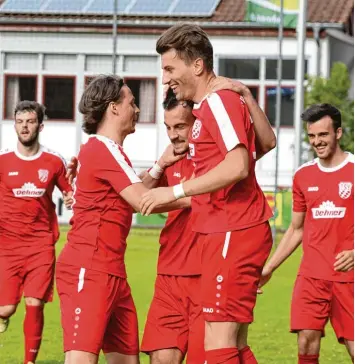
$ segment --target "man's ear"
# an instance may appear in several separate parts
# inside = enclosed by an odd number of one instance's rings
[[[194,74],[197,76],[199,76],[203,73],[204,69],[204,62],[202,58],[197,58],[194,62],[193,66],[194,70]]]
[[[115,115],[119,115],[119,112],[117,103],[111,102],[110,103],[108,107],[110,111],[111,112]]]

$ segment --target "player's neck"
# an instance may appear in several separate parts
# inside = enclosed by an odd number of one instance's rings
[[[100,129],[99,127],[96,134],[99,135],[103,136],[113,141],[122,146],[125,139],[126,135],[119,130],[108,128],[103,125]]]
[[[341,149],[339,145],[338,144],[336,151],[330,158],[326,159],[320,159],[319,157],[319,163],[320,163],[322,167],[328,168],[332,168],[336,167],[342,163],[344,162],[344,161],[348,156],[348,154]]]
[[[201,77],[201,79],[197,85],[195,95],[193,98],[194,103],[200,103],[203,99],[210,91],[210,85],[212,81],[216,78],[216,76],[213,72],[203,77]]]
[[[38,142],[37,142],[30,146],[26,146],[22,144],[22,143],[18,141],[17,145],[17,149],[19,153],[25,157],[30,157],[36,155],[39,151],[40,147],[40,143]]]

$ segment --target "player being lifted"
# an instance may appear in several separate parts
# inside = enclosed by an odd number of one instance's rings
[[[204,323],[200,300],[201,251],[197,243],[198,239],[198,233],[192,231],[193,219],[190,207],[185,209],[170,212],[165,226],[160,235],[160,247],[154,295],[148,315],[141,350],[150,354],[151,364],[178,364],[182,362],[187,350],[187,363],[200,364],[205,363],[204,346]],[[164,120],[171,143],[158,161],[149,172],[146,172],[142,180],[149,189],[159,186],[173,186],[183,180],[190,179],[194,171],[194,167],[191,157],[188,153],[188,136],[195,119],[192,113],[193,104],[189,102],[179,102],[170,88],[164,106]],[[254,127],[258,134],[265,136],[257,143],[261,156],[272,148],[275,137],[269,122],[247,87],[240,82],[218,77],[210,87],[214,89],[228,88],[243,95],[254,121]],[[243,325],[239,338],[238,343],[240,363],[247,363],[252,354],[247,344],[247,325]]]
[[[268,219],[273,215],[261,190],[257,183],[254,170],[257,157],[254,128],[248,110],[242,97],[235,93],[227,90],[209,93],[209,87],[215,78],[213,71],[213,51],[212,46],[205,32],[196,25],[180,24],[167,30],[158,40],[156,50],[161,55],[163,72],[163,84],[171,86],[178,100],[192,100],[195,104],[193,113],[196,118],[189,137],[190,154],[195,165],[195,174],[196,178],[168,188],[159,188],[151,190],[143,197],[141,204],[141,212],[148,215],[153,207],[187,196],[192,196],[192,211],[196,215],[193,226],[194,231],[198,232],[202,251],[202,301],[205,323],[205,346],[207,363],[240,363],[237,345],[239,331],[242,325],[252,322],[257,289],[262,269],[272,247],[272,239]],[[248,362],[255,363],[255,357]]]
[[[83,129],[89,136],[87,143],[82,146],[78,156],[77,176],[75,182],[72,227],[68,234],[68,240],[58,259],[57,270],[57,284],[60,300],[66,364],[86,364],[97,363],[99,353],[102,348],[108,364],[138,364],[138,328],[136,311],[127,280],[124,258],[126,247],[126,239],[130,229],[133,211],[138,210],[142,194],[148,191],[134,171],[128,158],[123,151],[122,145],[126,136],[133,133],[140,113],[130,89],[118,76],[97,76],[85,90],[79,104],[79,110],[84,116]],[[186,199],[163,210],[181,208],[191,203]]]
[[[0,195],[1,199],[0,210],[0,332],[4,332],[8,325],[9,319],[15,312],[23,294],[25,298],[26,312],[24,321],[25,353],[24,364],[34,363],[40,347],[44,322],[44,303],[52,300],[55,259],[54,245],[59,236],[55,206],[52,200],[53,189],[56,185],[69,200],[71,193],[71,188],[66,179],[66,165],[64,159],[56,153],[42,146],[39,142],[39,135],[44,126],[43,122],[45,111],[43,106],[33,101],[22,101],[17,104],[14,114],[15,120],[15,128],[18,138],[17,147],[13,150],[4,150],[0,152]]]
[[[326,323],[330,320],[339,342],[345,344],[353,360],[354,354],[354,214],[354,156],[342,150],[339,144],[343,132],[341,126],[341,112],[329,103],[310,106],[302,115],[302,119],[306,122],[309,141],[318,158],[301,166],[295,173],[293,183],[293,214],[291,224],[272,257],[264,267],[260,284],[264,285],[271,277],[272,273],[290,256],[302,242],[303,246],[303,256],[294,288],[291,309],[291,331],[298,333],[299,364],[315,364],[319,362],[320,345]]]

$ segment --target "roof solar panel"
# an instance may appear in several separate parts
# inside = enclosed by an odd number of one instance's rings
[[[77,13],[81,13],[84,7],[87,4],[87,0],[51,0],[42,10],[46,12],[58,12]]]
[[[6,0],[0,7],[0,11],[7,12],[29,12],[27,11],[34,12],[39,12],[42,5],[44,1],[42,0]]]
[[[85,13],[106,14],[112,14],[113,12],[113,6],[114,0],[94,0],[89,6],[86,10]],[[118,11],[119,13],[123,13],[128,5],[133,1],[131,0],[118,0]]]
[[[171,14],[175,16],[178,15],[191,15],[200,16],[198,15],[204,16],[211,15],[219,4],[220,0],[180,0],[176,5]]]
[[[132,8],[130,8],[129,13],[130,15],[149,14],[153,15],[156,14],[168,14],[168,11],[171,6],[173,2],[173,0],[137,0],[134,4]]]

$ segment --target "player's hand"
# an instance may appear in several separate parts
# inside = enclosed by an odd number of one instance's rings
[[[158,165],[163,169],[164,169],[169,166],[182,159],[186,156],[186,152],[185,154],[177,155],[174,152],[174,148],[172,144],[169,144],[160,158],[158,162]]]
[[[78,159],[76,157],[72,157],[69,163],[68,164],[67,170],[66,177],[68,180],[69,184],[73,184],[72,183],[76,176],[77,172],[78,163]]]
[[[263,291],[261,288],[262,287],[271,279],[273,271],[267,266],[266,265],[263,269],[262,273],[258,287],[257,293],[262,295]]]
[[[211,83],[209,87],[210,91],[211,92],[215,92],[221,90],[230,90],[238,93],[242,96],[246,96],[246,94],[250,93],[250,91],[248,87],[241,82],[239,81],[220,76],[217,76]]]
[[[166,204],[172,202],[176,200],[173,191],[173,187],[160,187],[158,188],[152,189],[143,195],[140,204],[140,211],[143,216],[147,216],[151,214],[154,209],[158,206]]]
[[[335,259],[334,268],[335,271],[343,272],[347,272],[354,269],[354,250],[347,250],[338,254]]]
[[[64,204],[68,210],[70,210],[72,209],[72,205],[74,201],[73,197],[73,193],[72,191],[68,192],[64,191],[63,194],[63,198]]]

